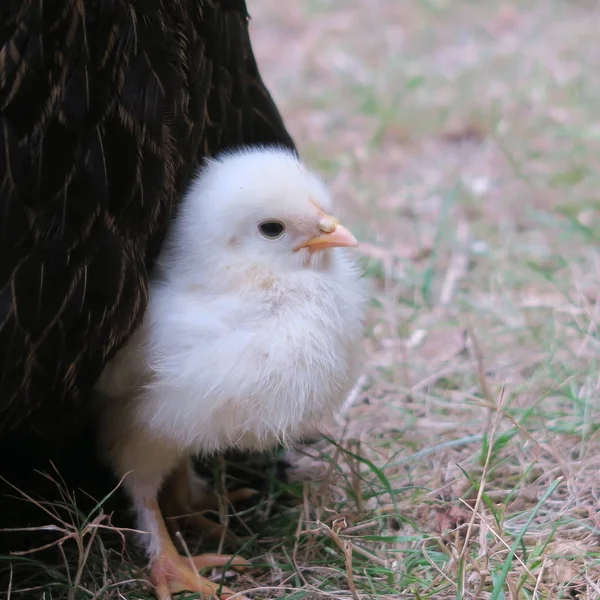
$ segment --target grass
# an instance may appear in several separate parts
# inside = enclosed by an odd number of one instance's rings
[[[365,269],[373,283],[372,307],[366,328],[364,369],[349,409],[327,432],[327,439],[288,453],[290,481],[269,478],[269,494],[242,515],[253,536],[241,554],[255,557],[252,571],[226,579],[237,590],[255,590],[253,598],[306,599],[600,599],[600,302],[600,129],[597,27],[600,6],[591,1],[523,0],[501,3],[484,0],[306,0],[289,4],[274,0],[251,0],[252,34],[260,66],[306,161],[325,175],[337,199],[340,215],[360,234]],[[121,561],[122,547],[106,545],[101,530],[109,522],[101,510],[85,521],[66,503],[58,508],[59,536],[70,535],[75,547],[53,574],[55,584],[19,594],[28,582],[13,583],[12,598],[150,598],[138,556]]]

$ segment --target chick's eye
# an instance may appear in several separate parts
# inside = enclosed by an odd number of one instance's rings
[[[280,221],[268,220],[270,221],[265,221],[259,224],[259,230],[262,235],[267,238],[272,239],[278,238],[282,235],[285,230],[285,226]]]

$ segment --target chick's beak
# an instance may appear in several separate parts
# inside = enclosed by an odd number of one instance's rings
[[[308,249],[310,253],[321,251],[329,248],[342,247],[357,247],[358,243],[355,237],[348,229],[341,225],[337,219],[328,215],[324,215],[319,222],[319,228],[322,233],[305,241],[297,246],[293,251],[298,251],[304,248]]]

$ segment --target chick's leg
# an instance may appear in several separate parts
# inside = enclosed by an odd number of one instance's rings
[[[236,538],[226,530],[225,526],[207,517],[204,513],[208,511],[219,512],[219,499],[217,494],[208,490],[200,476],[196,473],[191,460],[185,459],[172,473],[163,486],[161,494],[161,504],[167,517],[183,521],[187,525],[200,532],[209,538],[220,538],[223,534],[233,542]],[[248,499],[258,494],[256,490],[249,488],[243,488],[223,494],[225,501],[231,505]]]
[[[159,600],[171,600],[171,594],[183,591],[197,592],[212,597],[224,600],[235,594],[232,590],[217,583],[212,582],[198,574],[197,570],[209,567],[221,567],[230,564],[232,568],[242,568],[250,564],[245,559],[229,555],[211,554],[206,554],[190,557],[186,557],[179,554],[170,537],[156,500],[148,500],[139,505],[138,510],[140,519],[150,531],[150,540],[148,546],[151,555],[150,568],[150,576]],[[241,600],[249,600],[245,597],[235,596]]]

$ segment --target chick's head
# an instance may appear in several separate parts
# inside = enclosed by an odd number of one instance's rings
[[[300,268],[316,266],[320,263],[327,249],[357,246],[356,238],[331,214],[332,206],[331,199],[322,181],[311,172],[289,151],[275,148],[254,148],[233,152],[209,161],[191,187],[173,226],[171,250],[192,269],[204,265],[241,261],[258,266],[267,265],[271,268]]]

